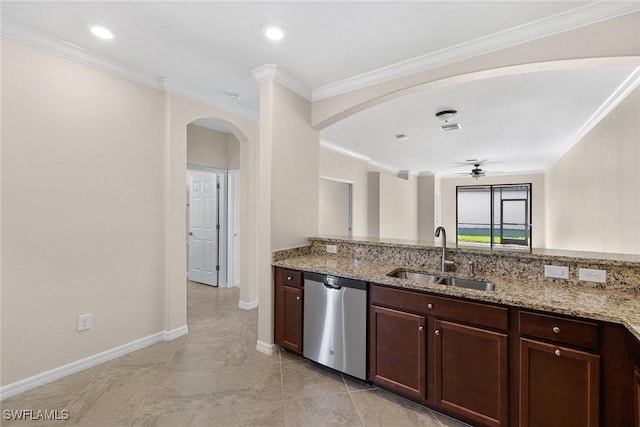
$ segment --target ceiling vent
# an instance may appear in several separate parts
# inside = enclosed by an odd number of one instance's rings
[[[461,125],[458,123],[455,123],[451,124],[447,124],[439,127],[443,131],[452,131],[461,129]]]

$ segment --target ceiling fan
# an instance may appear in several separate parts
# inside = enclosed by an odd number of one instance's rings
[[[466,162],[456,162],[461,165],[468,166],[473,165],[471,172],[467,172],[457,173],[457,175],[469,175],[475,179],[477,179],[486,175],[486,171],[480,168],[481,165],[488,162],[489,159],[487,159],[480,161],[475,159],[471,160],[467,160]]]

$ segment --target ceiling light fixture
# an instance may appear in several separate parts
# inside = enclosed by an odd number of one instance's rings
[[[453,119],[456,116],[457,112],[456,110],[442,110],[444,111],[437,112],[435,115],[438,119],[446,123]]]
[[[286,35],[286,31],[282,27],[277,25],[270,24],[263,27],[263,32],[264,36],[270,40],[275,41],[279,41],[283,39]]]
[[[91,33],[95,35],[95,36],[105,40],[110,40],[114,38],[114,35],[112,31],[106,27],[101,25],[95,24],[89,24],[88,26]]]

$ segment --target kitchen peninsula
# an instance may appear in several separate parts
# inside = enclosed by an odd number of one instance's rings
[[[305,272],[322,273],[369,282],[369,380],[381,387],[470,423],[483,426],[520,425],[638,426],[638,372],[640,361],[640,256],[540,250],[531,252],[491,251],[475,248],[451,248],[446,257],[455,263],[454,271],[441,272],[441,248],[432,244],[374,239],[311,238],[309,246],[274,252],[273,264],[277,271],[288,271],[303,276]],[[399,269],[450,277],[479,279],[496,285],[493,291],[476,290],[389,276]],[[577,280],[579,268],[606,270],[606,283],[595,283]],[[544,277],[544,265],[569,267],[569,280]],[[301,278],[299,290],[304,298],[304,284]],[[400,341],[402,349],[395,348]]]

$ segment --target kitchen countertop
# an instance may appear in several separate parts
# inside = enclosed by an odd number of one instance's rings
[[[356,260],[346,256],[328,255],[301,255],[272,262],[274,266],[351,278],[399,288],[419,290],[437,294],[454,296],[523,308],[527,308],[561,314],[622,324],[640,341],[640,293],[564,284],[548,281],[525,281],[518,279],[507,279],[500,277],[479,276],[473,279],[488,281],[495,284],[495,290],[487,292],[442,285],[425,283],[404,279],[391,277],[387,274],[399,268],[405,268],[405,265],[369,260]],[[410,269],[414,271],[421,271],[438,275],[454,275],[434,270]],[[457,274],[462,278],[467,277],[462,274]]]

